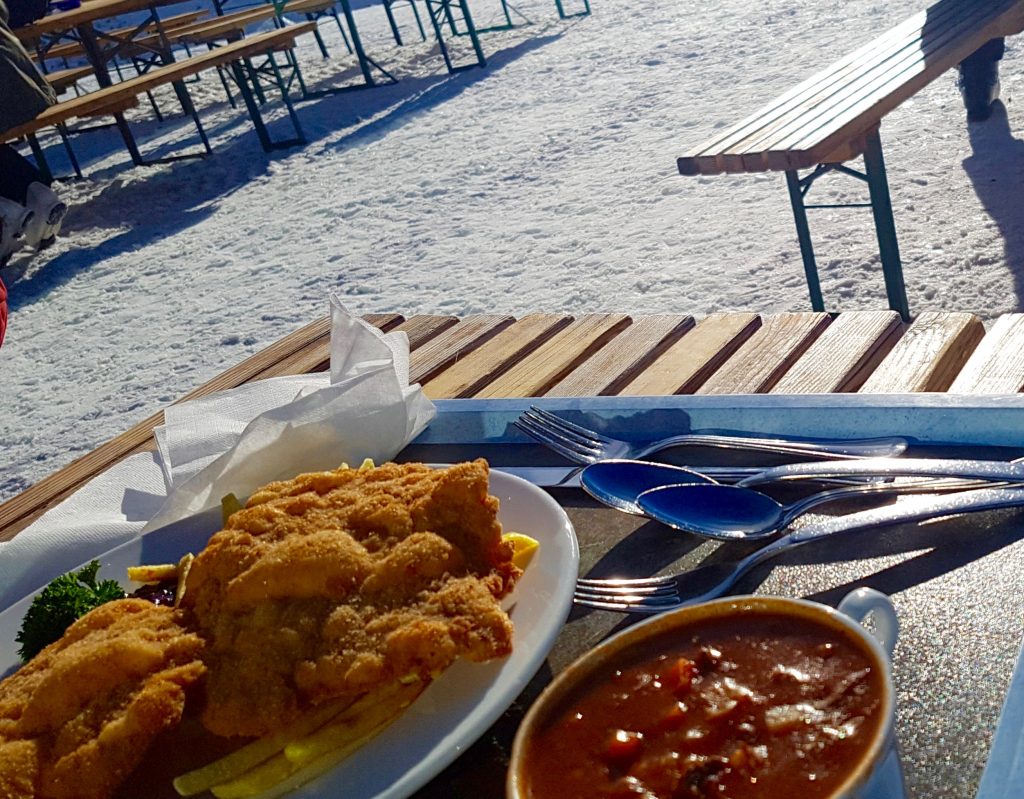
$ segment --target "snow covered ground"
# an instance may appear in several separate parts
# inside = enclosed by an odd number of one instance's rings
[[[363,4],[356,14],[368,50],[400,79],[398,84],[301,103],[298,111],[311,143],[267,157],[242,112],[231,109],[212,75],[190,87],[214,141],[212,158],[135,169],[110,130],[76,139],[89,179],[59,187],[72,206],[58,245],[34,259],[18,258],[0,274],[11,290],[9,339],[0,353],[0,501],[12,496],[236,362],[327,311],[327,294],[338,290],[356,311],[473,313],[497,310],[680,312],[808,310],[809,304],[783,178],[779,174],[684,179],[675,172],[675,156],[922,6],[921,0],[792,0],[689,2],[594,0],[591,18],[558,21],[552,0],[519,0],[517,5],[534,23],[483,37],[490,66],[449,77],[433,44],[415,42],[407,9],[400,10],[411,45],[395,47],[380,6]],[[1024,142],[1015,97],[1024,86],[1021,59],[1012,41],[1002,72],[1006,109],[987,123],[967,127],[951,73],[887,117],[882,132],[912,312],[947,308],[974,312],[987,319],[1023,306],[1024,234],[1019,188],[1024,182]],[[870,216],[865,210],[813,211],[811,219],[828,307],[843,310],[886,307]],[[323,23],[332,57],[324,62],[309,41],[301,52],[307,80],[329,86],[355,76],[332,23]],[[147,149],[192,146],[193,127],[179,115],[158,126],[144,105],[134,113]],[[839,176],[815,186],[820,202],[863,190]],[[478,24],[497,21],[497,0],[472,0]],[[161,106],[171,112],[174,97],[162,91]]]

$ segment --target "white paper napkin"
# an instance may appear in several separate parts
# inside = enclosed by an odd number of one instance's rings
[[[331,366],[330,375],[305,375],[260,381],[166,409],[164,425],[156,431],[159,452],[134,456],[112,467],[24,530],[11,542],[0,545],[0,607],[4,607],[62,573],[139,534],[220,504],[221,498],[230,492],[243,499],[264,483],[303,472],[336,468],[344,461],[356,466],[367,456],[380,463],[391,459],[426,427],[436,410],[417,385],[409,386],[408,340],[404,333],[385,334],[352,315],[332,296]]]

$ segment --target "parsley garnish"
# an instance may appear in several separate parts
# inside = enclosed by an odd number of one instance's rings
[[[73,622],[94,608],[107,602],[125,597],[125,592],[115,580],[103,580],[97,583],[96,577],[100,564],[96,559],[78,571],[66,574],[55,579],[34,599],[24,618],[16,639],[20,644],[19,653],[24,663],[28,661],[49,644],[59,639]]]

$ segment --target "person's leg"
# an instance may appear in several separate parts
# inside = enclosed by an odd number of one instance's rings
[[[991,114],[992,103],[998,98],[1000,88],[998,70],[998,62],[1004,57],[1005,43],[1003,37],[989,41],[963,61],[959,66],[958,86],[962,95],[969,121],[980,121],[988,118]]]
[[[4,144],[0,144],[0,197],[4,197],[25,206],[29,186],[35,182],[46,183],[42,175],[31,162],[22,156],[11,146]]]

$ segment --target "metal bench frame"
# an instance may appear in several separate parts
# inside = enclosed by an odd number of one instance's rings
[[[813,311],[825,311],[806,209],[869,207],[873,214],[889,308],[898,312],[905,321],[910,318],[905,285],[887,178],[878,127],[866,136],[863,158],[865,169],[863,173],[840,163],[820,164],[802,178],[795,169],[785,172],[811,303]],[[807,204],[805,198],[815,181],[829,172],[838,172],[868,184],[870,203],[856,203]]]

